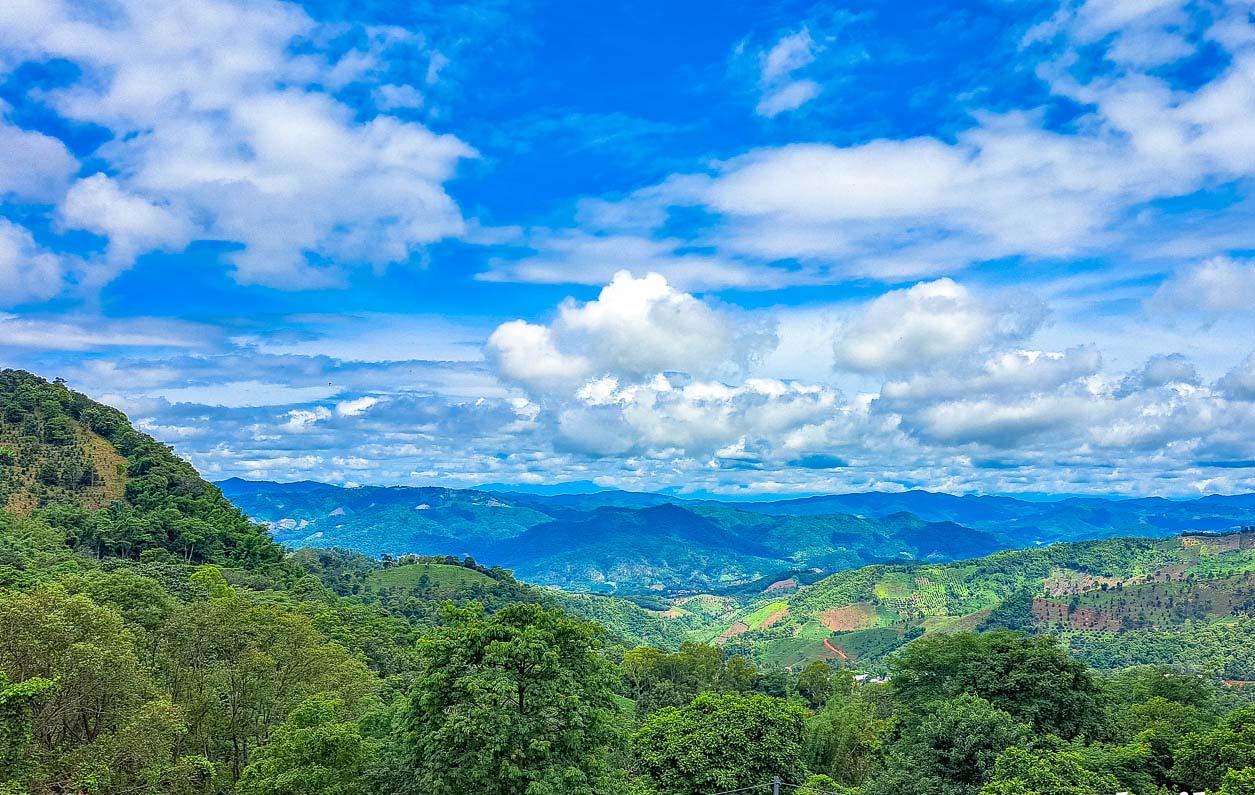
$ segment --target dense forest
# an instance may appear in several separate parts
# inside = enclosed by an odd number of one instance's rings
[[[337,550],[284,551],[166,448],[131,428],[123,415],[28,373],[0,372],[0,478],[7,506],[0,514],[0,793],[319,795],[423,793],[702,795],[782,782],[788,792],[888,795],[1081,795],[1211,790],[1231,795],[1255,794],[1255,691],[1223,677],[1223,665],[1167,666],[1177,655],[1161,641],[1159,610],[1174,611],[1184,578],[1138,581],[1167,589],[1140,597],[1111,593],[1145,621],[1123,635],[1131,645],[1094,669],[1031,616],[1034,597],[1004,599],[983,614],[984,631],[930,631],[885,653],[881,678],[858,675],[835,658],[788,666],[734,652],[737,645],[682,642],[689,618],[660,619],[640,604],[546,591],[516,581],[509,572],[454,558],[375,559]],[[797,592],[797,601],[843,589],[857,605],[866,586],[890,600],[882,571]],[[1148,542],[1138,564],[1149,573],[1162,551]],[[1200,637],[1235,624],[1190,623]],[[779,610],[755,605],[759,626]]]

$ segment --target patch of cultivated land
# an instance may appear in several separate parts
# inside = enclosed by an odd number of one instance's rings
[[[874,606],[869,603],[858,603],[849,606],[823,611],[817,616],[826,628],[834,632],[855,630],[873,626],[876,620],[876,611]]]

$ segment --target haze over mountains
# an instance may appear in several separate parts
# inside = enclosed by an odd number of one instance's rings
[[[998,551],[1058,542],[1129,536],[1162,537],[1188,532],[1232,530],[1248,522],[1255,509],[1255,495],[1209,496],[1191,500],[1074,498],[1037,502],[998,496],[959,496],[924,491],[858,493],[765,502],[729,503],[614,490],[566,495],[420,487],[340,487],[314,482],[280,483],[231,479],[218,484],[228,498],[254,519],[270,526],[276,540],[290,547],[346,548],[371,555],[432,554],[471,555],[482,563],[513,569],[521,579],[570,589],[625,593],[658,592],[680,595],[770,582],[795,576],[810,582],[824,574],[880,562],[942,562],[983,556]]]

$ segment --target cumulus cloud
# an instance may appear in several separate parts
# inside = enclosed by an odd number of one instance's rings
[[[1242,362],[1222,378],[1219,383],[1220,390],[1233,399],[1244,401],[1255,401],[1255,353],[1252,353]]]
[[[1125,394],[1143,390],[1174,385],[1195,386],[1200,383],[1200,378],[1194,365],[1180,354],[1153,355],[1140,370],[1127,376],[1123,382],[1121,391]]]
[[[366,413],[380,402],[378,398],[371,396],[364,396],[359,398],[343,401],[336,404],[335,409],[337,415],[344,417],[352,417],[359,416]]]
[[[931,282],[923,282],[906,289],[891,291],[874,300],[839,332],[835,344],[835,360],[838,367],[861,372],[899,371],[931,368],[995,345],[1002,345],[1025,338],[1035,331],[1044,319],[1044,306],[1028,301],[996,306],[974,294],[948,277]]]
[[[476,154],[461,140],[385,114],[360,120],[350,108],[317,86],[334,86],[370,76],[371,52],[331,60],[316,53],[298,53],[292,44],[319,40],[320,28],[296,5],[278,2],[127,0],[89,13],[69,4],[50,2],[25,11],[10,4],[0,14],[0,38],[12,60],[66,59],[83,71],[80,81],[47,93],[46,99],[64,118],[107,128],[113,137],[93,155],[111,166],[110,176],[94,175],[71,187],[59,211],[63,224],[107,236],[110,258],[122,264],[148,249],[179,248],[195,237],[242,244],[229,258],[240,281],[293,289],[333,284],[342,278],[339,265],[401,263],[422,246],[463,231],[461,212],[443,187],[460,160]],[[53,146],[27,137],[25,146]]]
[[[596,300],[581,304],[569,299],[559,307],[557,319],[548,327],[519,320],[500,325],[488,339],[487,354],[505,378],[538,389],[579,386],[593,374],[606,374],[639,381],[668,370],[703,376],[743,370],[752,358],[768,350],[775,341],[771,329],[752,323],[739,323],[733,313],[715,307],[671,286],[663,276],[652,273],[638,279],[622,270],[601,291]]]
[[[167,207],[152,202],[121,188],[115,180],[99,173],[76,182],[66,193],[60,208],[60,219],[67,227],[86,230],[106,237],[108,241],[108,258],[119,265],[128,265],[140,252],[158,249],[178,249],[186,245],[191,235],[191,225],[182,217]]]
[[[323,406],[317,406],[311,409],[296,409],[288,411],[286,422],[281,426],[283,430],[300,432],[305,430],[319,422],[330,419],[333,415],[330,409]]]
[[[0,100],[0,198],[14,198],[38,202],[54,202],[64,190],[79,164],[60,140],[38,132],[22,129],[7,122],[2,117],[9,107]]]
[[[12,305],[51,298],[59,293],[64,287],[68,268],[63,259],[37,245],[30,231],[0,217],[0,305]]]

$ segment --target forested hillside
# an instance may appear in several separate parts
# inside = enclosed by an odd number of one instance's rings
[[[1255,690],[1225,679],[1226,667],[1201,652],[1222,610],[1243,614],[1251,536],[1063,545],[945,566],[878,566],[764,593],[627,600],[556,592],[521,583],[510,572],[457,557],[372,558],[344,550],[283,551],[166,448],[131,429],[122,415],[25,373],[4,372],[0,402],[29,407],[5,414],[13,460],[2,475],[15,500],[0,515],[0,793],[7,795],[462,795],[697,795],[732,790],[765,791],[778,776],[785,791],[817,795],[1043,795],[1206,790],[1245,795],[1255,786]],[[868,602],[915,626],[971,608],[985,627],[1018,625],[1027,631],[933,631],[876,662],[886,681],[856,676],[857,659],[785,666],[754,650],[754,658],[731,652],[739,639],[845,606],[866,612]],[[1108,612],[1140,622],[1118,637],[1138,638],[1101,663],[1160,663],[1097,672],[1046,631],[1058,617],[1037,604],[1060,599]],[[120,459],[108,480],[39,478],[47,463],[68,471],[107,445]],[[1170,653],[1158,636],[1184,617],[1201,650],[1192,657]],[[758,626],[721,646],[684,640],[734,618]],[[1031,596],[1038,581],[1051,598]],[[1192,605],[1207,602],[1207,621]]]
[[[879,565],[839,573],[790,594],[767,593],[743,597],[740,612],[711,627],[703,637],[765,662],[794,665],[819,658],[862,669],[882,670],[885,656],[920,635],[978,629],[1003,628],[1058,635],[1079,657],[1104,668],[1172,660],[1186,662],[1230,679],[1255,680],[1255,670],[1246,651],[1255,629],[1255,526],[1232,533],[1187,535],[1166,539],[1114,539],[1002,552],[985,558],[945,564]]]

